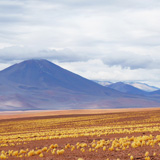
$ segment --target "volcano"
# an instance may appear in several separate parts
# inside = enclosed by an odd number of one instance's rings
[[[77,109],[102,108],[137,107],[146,107],[148,106],[153,107],[160,106],[159,101],[146,97],[135,95],[131,95],[120,92],[113,89],[102,86],[94,82],[82,77],[46,60],[42,59],[39,60],[35,59],[27,60],[20,63],[15,64],[1,71],[0,72],[0,110],[46,110],[50,110]]]

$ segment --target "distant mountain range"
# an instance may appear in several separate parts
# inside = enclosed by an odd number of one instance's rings
[[[125,84],[121,83],[116,84],[112,84],[108,87],[103,86],[80,76],[62,68],[44,59],[36,60],[28,60],[11,66],[1,71],[0,72],[0,111],[13,110],[52,110],[75,109],[82,109],[115,108],[144,107],[160,107],[160,91],[155,93],[147,94],[143,91]]]
[[[160,88],[153,86],[151,86],[145,83],[135,82],[122,82],[120,83],[127,84],[134,87],[144,91],[151,92],[155,91],[160,89]],[[107,87],[108,86],[115,83],[108,81],[94,81],[99,84]],[[120,82],[117,82],[114,84],[118,83]]]
[[[152,92],[160,89],[160,88],[153,86],[151,86],[145,83],[133,82],[127,82],[127,84],[132,85],[132,86],[137,88],[148,92]]]
[[[96,80],[93,82],[95,82],[103,86],[107,86],[113,83],[109,81],[100,81]]]
[[[133,86],[128,84],[126,84],[122,82],[116,82],[118,83],[114,83],[107,86],[109,88],[111,88],[121,92],[124,93],[136,95],[146,95],[149,93],[145,91],[144,91]]]

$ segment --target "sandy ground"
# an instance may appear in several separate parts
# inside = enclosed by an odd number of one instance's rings
[[[159,111],[160,109],[160,108],[129,108],[125,109],[121,108],[123,109],[99,109],[81,110],[42,110],[36,111],[38,110],[26,111],[6,111],[0,112],[0,120],[5,119],[9,119],[24,118],[33,117],[50,116],[67,115],[82,115],[95,114],[112,113],[128,112],[132,112],[147,111]]]
[[[146,124],[154,123],[149,121],[145,122],[142,121],[149,117],[150,112],[152,116],[156,115],[159,119],[160,111],[160,108],[141,108],[139,109],[117,109],[95,110],[80,110],[58,111],[29,111],[21,112],[23,111],[15,112],[1,112],[0,114],[1,124],[5,123],[11,120],[11,119],[15,119],[16,123],[23,121],[23,119],[27,119],[31,120],[37,119],[52,118],[75,117],[91,115],[94,117],[95,114],[100,115],[113,115],[116,119],[117,115],[126,115],[126,112],[132,115],[133,112],[136,112],[137,116],[131,116],[126,118],[122,118],[118,119],[118,122],[141,122],[142,125],[148,123]],[[158,143],[153,147],[146,145],[142,147],[136,148],[129,148],[125,150],[115,151],[117,150],[111,151],[107,150],[103,152],[102,148],[96,150],[98,151],[90,152],[88,151],[88,147],[84,153],[77,149],[71,152],[70,148],[65,150],[65,154],[61,155],[52,155],[51,152],[45,152],[43,157],[41,158],[37,156],[19,158],[15,157],[11,157],[11,160],[17,160],[15,159],[26,160],[78,160],[78,158],[82,158],[84,160],[105,160],[109,157],[109,160],[129,160],[130,158],[129,154],[133,155],[135,160],[145,160],[145,152],[149,150],[150,160],[160,160],[160,147]],[[148,137],[151,133],[155,137],[160,134],[160,131],[155,131],[153,132],[137,132],[129,134],[113,134],[109,135],[93,136],[94,137],[89,136],[74,138],[51,139],[47,140],[30,141],[23,145],[17,145],[13,147],[0,147],[0,151],[13,149],[15,150],[28,149],[30,150],[35,148],[40,149],[44,147],[48,147],[52,144],[58,144],[59,148],[63,148],[68,143],[74,146],[77,142],[90,144],[94,140],[98,141],[103,139],[106,140],[111,140],[117,138],[117,139],[122,138],[127,136],[129,137],[136,136],[134,137],[147,135]],[[105,126],[107,121],[102,121],[103,123],[98,122],[100,117],[98,117],[97,122],[97,126]],[[63,122],[59,127],[57,124],[57,128],[64,129]],[[156,125],[159,125],[159,121],[156,117],[155,121]],[[113,120],[113,126],[118,125]],[[156,152],[157,156],[153,156],[154,152]],[[82,122],[80,120],[75,122]],[[89,125],[85,127],[90,127]]]

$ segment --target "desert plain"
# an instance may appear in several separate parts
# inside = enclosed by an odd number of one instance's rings
[[[140,109],[117,109],[95,110],[78,110],[56,111],[46,111],[4,112],[0,112],[0,159],[5,159],[14,160],[18,159],[23,160],[160,160],[160,108],[142,108]]]

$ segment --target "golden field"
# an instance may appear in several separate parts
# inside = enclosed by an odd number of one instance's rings
[[[47,160],[119,160],[160,160],[160,109],[141,109],[137,110],[131,109],[122,110],[104,110],[72,111],[62,112],[58,111],[52,112],[45,112],[35,113],[2,115],[0,122],[0,159],[6,159],[13,160],[17,159],[24,160],[22,159],[40,160],[38,159]]]

